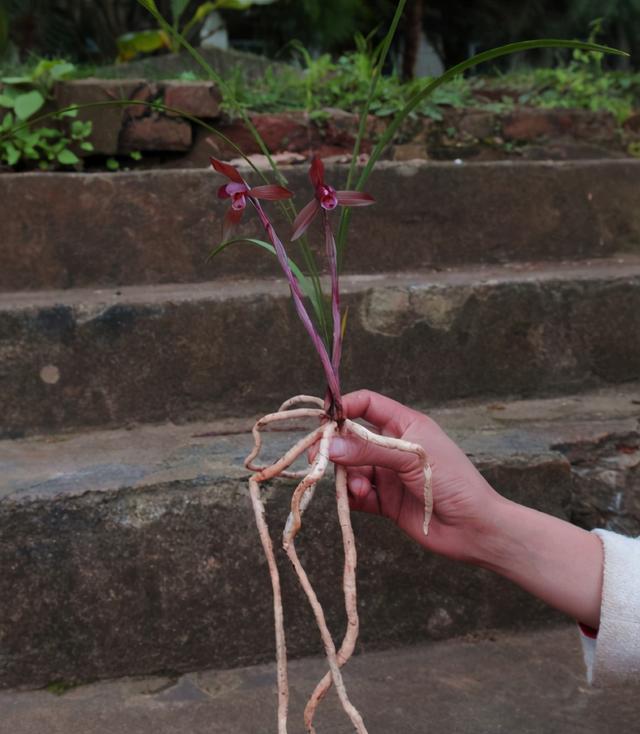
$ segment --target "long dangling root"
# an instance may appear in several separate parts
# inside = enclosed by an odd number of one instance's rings
[[[347,629],[342,643],[336,657],[338,666],[342,667],[350,658],[355,648],[359,630],[359,620],[357,607],[356,576],[357,557],[354,534],[351,523],[347,484],[347,476],[346,469],[342,466],[337,465],[335,470],[336,478],[336,492],[338,513],[345,553],[344,560],[343,583],[345,606],[347,617]],[[313,719],[318,705],[331,687],[332,675],[329,670],[315,688],[304,710],[304,721],[307,731],[314,734]]]
[[[348,624],[340,650],[336,652],[334,643],[327,625],[322,607],[295,550],[294,539],[302,524],[302,516],[311,501],[316,486],[326,471],[329,461],[329,450],[331,439],[338,429],[342,435],[349,433],[382,447],[414,454],[424,469],[424,499],[425,503],[424,532],[427,533],[432,510],[431,470],[424,450],[421,446],[391,437],[380,436],[347,419],[339,430],[337,423],[329,419],[323,408],[325,402],[313,396],[299,395],[284,402],[279,411],[262,417],[253,428],[254,446],[244,465],[254,473],[249,482],[250,494],[259,534],[268,563],[273,592],[276,642],[278,696],[278,734],[287,734],[287,718],[289,698],[282,600],[279,577],[260,493],[260,483],[278,476],[301,479],[292,496],[291,508],[283,534],[283,545],[310,603],[320,631],[330,669],[314,690],[305,708],[304,718],[307,731],[314,734],[313,719],[318,705],[333,683],[344,709],[358,734],[367,734],[362,717],[348,698],[340,669],[349,659],[354,651],[359,629],[356,588],[356,569],[357,559],[354,535],[350,519],[346,468],[336,465],[336,494],[338,513],[345,553],[343,587]],[[265,467],[254,465],[262,446],[261,430],[272,423],[290,419],[311,417],[321,420],[321,425],[299,441],[273,464]],[[308,471],[288,471],[288,467],[319,440],[318,453]],[[294,408],[304,403],[319,406],[315,408]]]
[[[361,716],[353,704],[349,701],[337,660],[335,646],[326,622],[322,607],[298,558],[293,540],[292,539],[286,551],[295,569],[302,587],[306,594],[310,603],[320,631],[332,678],[342,705],[358,734],[368,734]]]
[[[276,643],[277,679],[278,691],[278,734],[287,734],[287,720],[289,696],[286,650],[282,600],[279,576],[272,545],[265,517],[264,507],[260,499],[260,488],[258,482],[252,477],[249,482],[251,500],[260,537],[268,564],[271,579],[273,594],[274,619]]]

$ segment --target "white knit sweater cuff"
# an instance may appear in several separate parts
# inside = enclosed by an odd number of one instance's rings
[[[604,548],[604,567],[600,625],[596,640],[581,634],[588,679],[599,687],[640,680],[640,538],[630,538],[608,531],[599,529],[592,532],[599,536]]]

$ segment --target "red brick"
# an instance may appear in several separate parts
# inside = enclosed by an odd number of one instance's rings
[[[69,82],[62,82],[57,85],[54,92],[56,105],[60,108],[75,104],[81,105],[114,100],[140,99],[151,100],[153,89],[144,80],[110,80],[86,79]],[[93,127],[90,139],[94,147],[94,153],[112,155],[118,152],[118,144],[121,128],[128,113],[134,109],[136,115],[144,112],[147,107],[140,105],[128,107],[116,105],[81,109],[78,114],[78,119],[92,122]]]
[[[125,152],[134,150],[149,151],[186,151],[190,149],[192,142],[192,129],[190,123],[178,119],[174,119],[164,116],[154,115],[130,120],[123,129],[120,138],[120,151]]]
[[[167,106],[181,110],[196,117],[207,119],[218,118],[221,99],[221,95],[217,87],[210,82],[181,82],[167,84],[165,88],[164,102]]]

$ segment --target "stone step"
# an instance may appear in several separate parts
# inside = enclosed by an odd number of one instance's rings
[[[281,280],[227,281],[198,284],[130,287],[117,290],[78,290],[0,294],[0,436],[14,437],[35,432],[86,426],[119,426],[132,422],[200,420],[270,410],[290,393],[324,391],[318,360],[293,309],[285,284]],[[349,309],[346,349],[342,368],[344,391],[365,386],[407,401],[434,402],[479,395],[538,395],[638,379],[640,371],[640,257],[629,255],[610,260],[484,267],[443,272],[345,276],[342,299]]]
[[[640,244],[640,210],[636,204],[640,181],[640,160],[602,160],[598,161],[437,164],[421,162],[381,163],[367,186],[379,203],[365,211],[355,211],[345,266],[348,272],[370,273],[456,266],[461,264],[599,257]],[[0,210],[2,255],[0,290],[42,289],[202,281],[226,277],[258,276],[278,273],[274,259],[264,253],[249,253],[245,246],[236,246],[211,263],[206,256],[219,241],[221,220],[227,204],[215,196],[222,179],[205,169],[208,160],[203,156],[203,170],[76,174],[68,173],[0,174]],[[306,166],[286,169],[290,187],[298,193],[297,203],[300,208],[311,195]],[[345,166],[328,167],[327,179],[340,187],[346,178]],[[239,233],[254,237],[261,229],[255,220],[242,226]],[[290,228],[274,215],[283,239]]]
[[[234,667],[272,660],[274,652],[270,585],[250,506],[242,462],[250,447],[249,421],[236,419],[212,424],[167,425],[0,442],[0,687],[80,682],[98,678]],[[462,446],[496,489],[514,500],[589,527],[604,526],[632,535],[640,535],[640,424],[640,382],[623,387],[545,400],[451,405],[431,413]],[[429,555],[380,518],[353,514],[359,557],[358,565],[361,648],[366,650],[499,628],[530,628],[558,621],[559,615],[491,573]],[[327,478],[307,513],[297,543],[335,635],[341,635],[345,623],[341,598],[342,549],[330,482]],[[290,655],[317,654],[321,649],[314,622],[283,552],[279,550]],[[293,488],[289,480],[278,480],[265,489],[267,514],[277,546]],[[299,434],[281,430],[266,437],[267,457],[281,455]]]
[[[587,686],[578,636],[574,627],[563,627],[517,634],[501,632],[467,638],[366,653],[353,658],[343,672],[351,699],[360,710],[370,734],[423,734],[427,732],[454,732],[458,734],[495,734],[502,731],[523,734],[594,734],[629,730],[638,713],[637,686],[627,685],[605,691]],[[116,680],[84,686],[56,696],[50,691],[8,691],[0,694],[0,708],[3,712],[2,733],[32,734],[45,731],[49,734],[110,734],[114,731],[141,734],[263,734],[276,731],[275,665],[266,664],[225,671],[210,670],[197,674]],[[321,658],[307,658],[290,664],[291,696],[289,732],[303,731],[302,711],[308,695],[325,671],[325,663]],[[353,730],[332,691],[318,709],[316,720],[318,734],[348,734]]]

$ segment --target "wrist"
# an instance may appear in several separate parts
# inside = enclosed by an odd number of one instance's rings
[[[522,550],[511,531],[519,510],[527,509],[501,496],[497,495],[488,508],[485,517],[478,527],[473,553],[470,561],[475,565],[505,575],[512,564],[517,563],[517,557]]]

